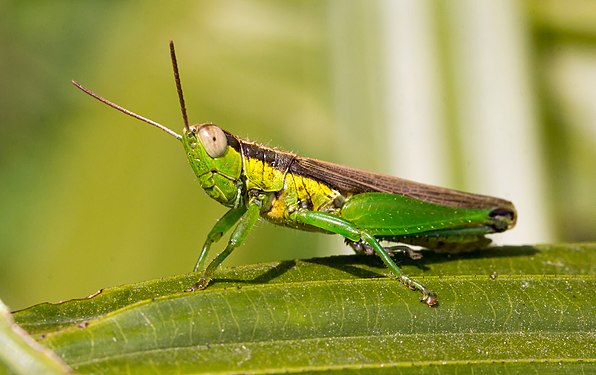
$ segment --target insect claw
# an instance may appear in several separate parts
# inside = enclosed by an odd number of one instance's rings
[[[438,304],[438,301],[435,293],[431,291],[427,291],[425,289],[422,293],[422,297],[421,297],[420,301],[425,303],[430,307],[434,306]]]
[[[205,289],[208,285],[211,279],[212,278],[206,277],[202,277],[199,281],[195,283],[192,287],[187,290],[193,292],[191,291],[201,290]]]
[[[438,303],[437,297],[435,293],[431,291],[426,289],[423,285],[415,281],[404,275],[400,276],[400,281],[412,291],[420,291],[422,294],[420,301],[426,303],[430,307],[437,305]]]
[[[394,245],[396,246],[391,246],[385,247],[385,250],[387,250],[388,254],[392,257],[399,253],[403,254],[409,258],[413,260],[419,260],[423,258],[423,254],[419,251],[413,249],[408,246],[402,245]]]
[[[344,239],[345,243],[351,247],[354,251],[356,254],[361,255],[371,256],[375,254],[374,250],[371,246],[366,243],[362,241],[352,241],[348,239]]]

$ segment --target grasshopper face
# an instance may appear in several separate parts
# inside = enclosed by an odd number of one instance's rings
[[[191,125],[183,131],[182,141],[192,168],[203,188],[209,196],[226,206],[233,207],[239,204],[242,193],[240,177],[242,169],[242,159],[239,144],[235,137],[220,128],[213,123]]]

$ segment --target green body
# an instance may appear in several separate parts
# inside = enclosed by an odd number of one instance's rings
[[[170,49],[185,128],[181,136],[162,125],[136,114],[101,97],[73,81],[78,88],[111,107],[163,130],[182,142],[192,168],[206,194],[231,209],[215,225],[208,235],[194,270],[201,272],[200,279],[190,290],[206,288],[215,270],[228,255],[243,242],[259,217],[293,228],[341,235],[355,251],[369,254],[376,253],[398,279],[412,289],[422,291],[422,301],[431,306],[437,303],[435,296],[422,285],[403,274],[390,255],[391,248],[382,247],[379,241],[423,246],[436,251],[453,252],[465,251],[487,245],[490,241],[484,235],[504,231],[514,226],[517,212],[511,203],[501,199],[422,184],[395,177],[373,173],[291,154],[241,139],[212,124],[189,125],[186,113],[173,45],[170,41]],[[205,268],[206,261],[211,245],[221,237],[234,226],[226,248]]]
[[[394,177],[372,173],[299,156],[270,148],[238,138],[212,124],[191,125],[181,137],[190,163],[201,185],[210,196],[231,209],[215,226],[208,236],[194,271],[203,271],[201,279],[193,288],[201,289],[206,287],[215,269],[244,239],[260,215],[273,223],[303,230],[317,231],[341,235],[357,251],[378,254],[397,277],[410,287],[421,290],[425,301],[432,306],[436,301],[433,295],[417,282],[403,275],[379,240],[418,245],[438,251],[458,252],[480,247],[489,244],[486,234],[505,231],[514,225],[516,217],[514,206],[505,200],[421,184]],[[204,264],[211,244],[219,239],[236,224],[225,250],[205,269]]]

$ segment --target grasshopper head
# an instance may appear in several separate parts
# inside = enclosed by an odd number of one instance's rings
[[[191,125],[185,128],[181,139],[187,154],[190,163],[201,185],[210,197],[227,206],[233,206],[238,200],[240,192],[238,187],[242,168],[242,161],[239,144],[234,136],[226,132],[213,123]]]

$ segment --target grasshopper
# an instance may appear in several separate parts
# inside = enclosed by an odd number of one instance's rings
[[[199,280],[189,290],[199,290],[207,287],[216,269],[244,241],[260,216],[273,223],[298,229],[341,235],[357,253],[377,254],[395,277],[408,287],[421,293],[421,301],[430,306],[437,304],[436,294],[403,273],[391,257],[393,250],[404,249],[403,245],[384,247],[380,242],[421,246],[437,252],[462,252],[486,246],[492,241],[484,235],[502,232],[513,227],[516,221],[516,210],[511,202],[498,198],[423,184],[396,177],[366,171],[301,156],[267,147],[238,137],[211,123],[189,125],[173,41],[170,44],[170,52],[184,125],[181,135],[158,123],[130,111],[101,97],[73,80],[74,85],[82,91],[109,106],[158,128],[181,141],[191,166],[201,186],[209,196],[230,209],[210,230],[193,271],[200,273]],[[233,228],[227,246],[206,267],[206,260],[212,245]]]

